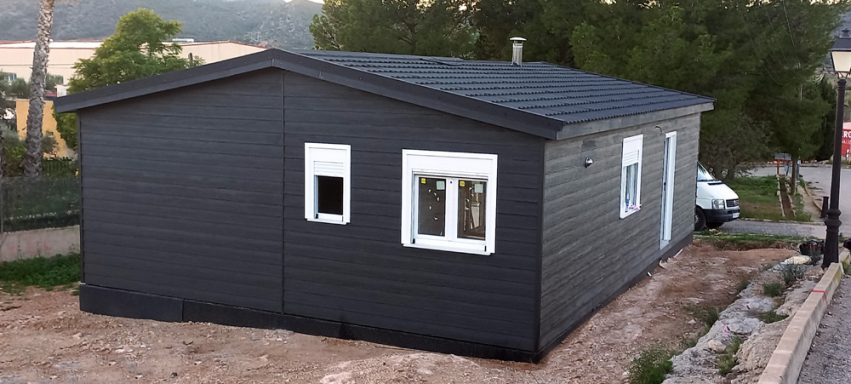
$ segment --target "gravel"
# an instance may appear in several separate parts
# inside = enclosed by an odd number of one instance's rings
[[[799,384],[813,383],[824,384],[845,384],[851,382],[851,329],[851,284],[845,282],[849,277],[845,277],[834,297],[820,325],[799,377]]]

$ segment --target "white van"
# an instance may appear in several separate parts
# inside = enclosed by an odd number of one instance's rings
[[[706,228],[718,228],[724,223],[738,219],[740,216],[739,197],[733,190],[710,174],[699,162],[697,168],[696,204],[695,211],[695,230],[702,230]]]

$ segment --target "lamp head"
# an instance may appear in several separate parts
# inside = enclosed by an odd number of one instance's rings
[[[847,78],[851,72],[851,31],[845,29],[835,41],[830,51],[831,55],[832,68],[839,78]]]

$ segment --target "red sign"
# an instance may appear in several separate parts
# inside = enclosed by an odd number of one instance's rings
[[[851,122],[845,122],[843,125],[842,148],[841,152],[843,157],[846,159],[851,159]]]

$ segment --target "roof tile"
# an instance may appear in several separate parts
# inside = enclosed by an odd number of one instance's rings
[[[455,58],[324,51],[305,51],[298,53],[338,65],[503,106],[560,120],[566,124],[577,123],[654,112],[669,109],[709,103],[711,99],[691,94],[580,71],[547,63],[531,62],[517,66],[509,62],[464,60]]]

